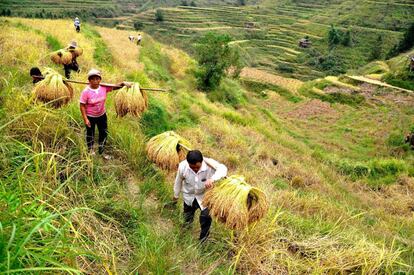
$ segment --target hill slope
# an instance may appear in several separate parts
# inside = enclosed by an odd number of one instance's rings
[[[138,48],[127,40],[128,32],[85,25],[81,33],[75,33],[69,20],[38,20],[1,17],[0,49],[3,54],[0,69],[2,75],[0,105],[0,222],[0,271],[19,271],[32,272],[64,270],[75,273],[77,269],[86,273],[261,273],[265,274],[342,273],[388,273],[398,270],[412,272],[414,261],[413,225],[414,154],[403,145],[403,132],[413,124],[412,95],[384,88],[332,78],[303,83],[279,77],[274,79],[248,70],[240,81],[225,79],[217,94],[204,95],[196,90],[194,77],[189,73],[196,63],[181,51],[158,43],[145,33],[142,47]],[[195,147],[227,165],[231,174],[244,174],[250,184],[263,188],[272,204],[266,217],[247,231],[235,233],[214,222],[210,241],[203,246],[197,244],[198,223],[184,235],[180,223],[180,207],[174,212],[163,207],[171,198],[174,173],[160,170],[147,161],[144,150],[145,140],[165,130],[174,130],[192,142]],[[87,153],[84,142],[84,131],[77,101],[83,86],[75,86],[75,100],[64,108],[56,110],[34,103],[29,92],[33,87],[26,71],[33,65],[56,67],[49,61],[48,52],[76,38],[85,53],[79,60],[82,72],[73,76],[83,81],[89,68],[101,68],[105,82],[138,81],[143,86],[172,88],[170,93],[150,93],[150,110],[141,118],[116,118],[111,94],[107,103],[109,119],[109,152],[116,158],[108,163]],[[238,98],[227,103],[210,101],[225,93],[232,96],[236,91]],[[258,81],[264,76],[268,81]]]
[[[371,54],[374,48],[381,47],[383,56],[399,39],[403,30],[408,27],[414,12],[414,4],[407,2],[386,1],[382,2],[365,0],[356,2],[343,0],[339,1],[274,1],[262,1],[257,5],[237,7],[231,6],[187,7],[183,6],[163,9],[164,22],[155,22],[154,9],[122,20],[119,27],[132,26],[134,22],[141,22],[144,26],[144,30],[151,33],[161,40],[170,42],[191,52],[199,37],[209,31],[225,33],[230,34],[241,49],[247,65],[288,76],[305,80],[313,79],[331,74],[338,74],[343,73],[350,69],[355,69],[371,61]],[[349,42],[341,42],[333,47],[329,46],[327,37],[332,23],[343,36],[349,31]],[[299,48],[298,41],[306,36],[313,42],[310,49]],[[380,36],[382,45],[377,42]]]

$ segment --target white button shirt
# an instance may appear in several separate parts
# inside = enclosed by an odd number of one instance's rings
[[[215,182],[221,179],[227,175],[227,167],[213,159],[204,158],[200,170],[196,173],[192,170],[186,160],[182,161],[179,165],[177,174],[174,186],[174,197],[178,198],[181,191],[183,194],[183,200],[187,205],[191,206],[195,198],[203,211],[206,207],[202,206],[202,201],[204,196],[205,190],[205,183],[209,178]],[[208,162],[208,166],[206,162]]]

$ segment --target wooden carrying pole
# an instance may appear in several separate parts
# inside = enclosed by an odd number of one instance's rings
[[[81,81],[66,79],[62,80],[65,82],[67,82],[80,84],[84,84],[86,85],[90,83],[88,82]],[[124,87],[118,85],[107,83],[101,83],[98,85],[109,87],[119,88]],[[167,91],[166,89],[152,88],[144,88],[140,87],[141,90],[154,91],[162,91],[166,92]],[[44,77],[42,76],[33,76],[36,78],[40,79],[44,79]]]

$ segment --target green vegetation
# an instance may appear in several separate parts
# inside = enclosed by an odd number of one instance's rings
[[[387,88],[347,82],[346,77],[328,77],[306,82],[299,89],[291,78],[281,88],[274,79],[252,80],[221,77],[221,82],[209,93],[199,92],[193,70],[196,62],[180,51],[159,43],[144,32],[144,43],[138,48],[125,37],[126,32],[85,25],[76,38],[85,51],[79,61],[83,70],[73,78],[83,81],[89,68],[102,68],[105,82],[138,81],[141,86],[169,88],[169,92],[149,92],[149,109],[140,117],[116,117],[113,104],[114,92],[108,94],[109,137],[106,151],[115,158],[108,161],[88,154],[84,139],[84,128],[77,99],[83,86],[75,86],[75,99],[60,110],[33,101],[30,91],[33,87],[27,70],[33,63],[42,67],[55,66],[45,57],[55,47],[67,44],[74,36],[70,20],[35,20],[9,17],[1,19],[0,48],[2,55],[0,89],[0,178],[0,273],[136,273],[177,274],[181,273],[254,274],[391,274],[397,272],[413,273],[414,265],[412,198],[414,194],[414,154],[403,141],[405,133],[413,124],[412,95]],[[181,223],[182,201],[175,210],[168,209],[175,172],[161,170],[147,159],[145,148],[148,138],[171,129],[190,141],[193,146],[228,166],[230,175],[244,175],[248,183],[263,190],[269,200],[270,208],[264,219],[245,230],[231,231],[215,220],[209,241],[200,246],[197,240],[199,224],[184,232]],[[320,28],[305,20],[327,21],[326,17],[313,18],[316,11],[334,12],[328,9],[342,7],[349,1],[297,1],[281,8],[279,17],[272,18],[272,13],[250,6],[201,8],[206,2],[197,2],[198,8],[177,8],[196,15],[203,14],[210,19],[217,13],[230,24],[239,17],[255,15],[247,21],[262,17],[270,24],[276,20],[283,26],[291,25],[301,37],[310,23],[318,32],[310,35],[325,35],[329,25]],[[376,31],[365,41],[360,38],[370,31],[352,27],[352,48],[337,43],[333,53],[325,49],[327,41],[323,39],[314,46],[323,49],[318,53],[335,55],[345,69],[350,63],[340,57],[350,52],[357,58],[362,44],[376,40],[379,32],[384,34],[384,53],[392,41],[385,31]],[[389,74],[398,79],[407,58],[401,55],[394,59],[374,62],[358,70],[362,74]],[[298,57],[309,50],[293,49],[281,44],[265,53],[245,45],[236,32],[233,41],[225,40],[224,49],[238,46],[251,53],[257,52],[260,63],[275,52]],[[305,62],[279,62],[270,64],[290,75],[295,75],[303,65],[303,77],[310,71]],[[167,15],[156,28],[167,26],[174,15],[164,8]],[[337,20],[363,23],[352,17],[338,16]],[[389,24],[389,17],[384,17],[378,27]],[[296,25],[289,18],[302,18]],[[227,31],[216,30],[225,38]],[[278,38],[289,36],[290,30]],[[254,40],[254,46],[264,42]],[[391,31],[392,38],[400,35]]]
[[[390,58],[394,57],[400,53],[406,52],[407,51],[414,47],[414,23],[411,23],[411,24],[408,28],[404,33],[403,37],[400,42],[393,47],[388,54],[387,57]]]
[[[161,9],[157,9],[155,13],[155,21],[160,22],[164,21],[164,17],[163,13]]]
[[[220,84],[221,80],[225,75],[227,69],[234,65],[238,64],[239,55],[227,44],[231,41],[231,37],[227,35],[221,35],[210,32],[201,38],[196,48],[197,60],[199,64],[199,68],[196,72],[196,77],[198,81],[198,87],[203,90],[208,91],[216,89]]]

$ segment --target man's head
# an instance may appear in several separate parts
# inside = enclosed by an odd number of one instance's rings
[[[192,150],[188,152],[186,159],[191,169],[196,173],[199,171],[202,165],[203,160],[203,156],[201,152],[198,150]]]
[[[42,75],[40,69],[37,67],[32,67],[30,70],[30,76],[40,76]]]
[[[98,88],[101,80],[101,73],[100,71],[95,69],[91,69],[88,73],[88,80],[90,84],[91,88],[95,89]]]

